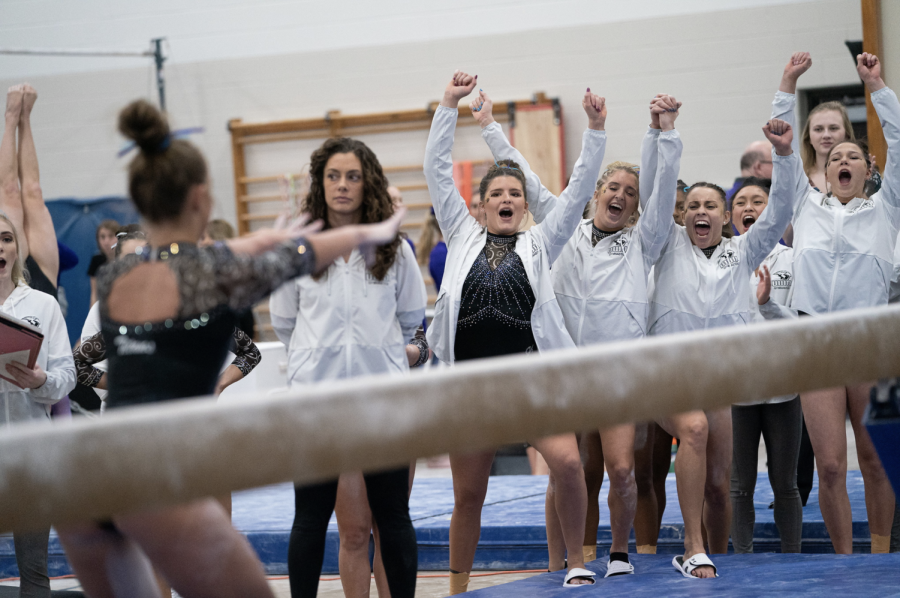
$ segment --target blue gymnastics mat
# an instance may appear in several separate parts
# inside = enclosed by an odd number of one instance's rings
[[[482,520],[482,532],[473,568],[480,570],[517,570],[546,568],[547,564],[547,546],[544,522],[544,499],[547,483],[547,476],[497,476],[490,479]],[[233,521],[236,528],[246,535],[258,553],[268,574],[287,574],[286,554],[294,509],[293,487],[289,483],[233,493]],[[453,505],[452,481],[448,478],[421,478],[415,480],[410,503],[410,510],[419,544],[419,566],[421,570],[445,570],[449,568],[449,526]],[[776,552],[780,549],[773,511],[767,508],[773,497],[766,473],[760,473],[755,498],[756,513],[755,548],[756,552]],[[674,474],[670,474],[667,483],[667,504],[658,545],[659,554],[679,554],[683,549],[683,525],[678,505]],[[818,506],[817,481],[803,514],[803,552],[808,553],[833,553]],[[848,473],[848,489],[852,506],[854,545],[854,552],[869,552],[870,546],[861,474],[857,471]],[[600,525],[598,531],[598,555],[607,555],[611,538],[607,502],[608,484],[605,480],[600,498]],[[323,573],[337,573],[339,544],[336,521],[332,518],[327,539]],[[17,576],[12,536],[0,536],[0,578]],[[68,574],[70,570],[55,534],[50,539],[50,572],[52,576]],[[633,537],[630,552],[635,552]]]
[[[745,555],[720,555],[713,558],[719,572],[720,578],[706,580],[686,579],[671,565],[672,555],[628,555],[636,570],[636,575],[602,578],[606,568],[605,559],[588,563],[587,568],[598,574],[595,585],[585,588],[562,588],[564,572],[547,573],[526,579],[471,592],[472,598],[542,598],[582,596],[645,598],[667,598],[727,596],[731,598],[755,598],[761,596],[790,596],[794,598],[818,598],[822,596],[900,596],[900,554],[859,555],[783,554],[766,553]]]

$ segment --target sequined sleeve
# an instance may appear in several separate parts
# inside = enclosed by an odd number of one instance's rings
[[[429,346],[426,339],[424,328],[420,326],[416,332],[415,336],[410,340],[408,344],[416,347],[419,351],[419,359],[410,367],[419,367],[423,365],[427,362],[429,354]]]
[[[231,350],[236,356],[231,364],[238,368],[245,378],[261,361],[261,353],[250,337],[240,329],[235,327],[233,334]]]
[[[267,296],[285,282],[299,276],[313,274],[315,267],[315,258],[312,246],[303,238],[277,246],[275,249],[258,256],[251,256],[235,254],[223,243],[218,243],[210,249],[215,260],[216,282],[227,298],[228,305],[233,309],[244,309],[250,307]]]
[[[75,363],[78,383],[88,387],[96,387],[104,373],[92,365],[106,359],[106,351],[102,333],[98,333],[84,340],[77,346],[73,352],[73,358]]]

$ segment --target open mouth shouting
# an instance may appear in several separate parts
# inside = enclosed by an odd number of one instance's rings
[[[697,237],[703,239],[708,238],[711,232],[711,228],[709,220],[702,217],[697,219],[694,223],[694,229]]]
[[[750,228],[757,220],[755,215],[751,214],[748,214],[743,216],[742,220],[742,224],[745,230]]]
[[[0,271],[4,270],[7,264],[7,262],[6,258],[2,257],[0,257]]]
[[[511,221],[513,217],[513,210],[509,207],[501,207],[498,213],[499,217],[505,222]]]
[[[607,209],[610,215],[614,219],[618,219],[624,212],[624,205],[614,200],[609,204]]]
[[[846,186],[850,184],[852,180],[852,174],[848,168],[841,168],[838,175],[839,184],[842,186]]]

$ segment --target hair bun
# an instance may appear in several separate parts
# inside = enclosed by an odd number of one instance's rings
[[[136,100],[124,108],[119,114],[118,129],[127,138],[133,140],[142,152],[156,153],[166,148],[161,147],[166,140],[170,132],[169,126],[166,117],[153,105],[145,100]]]

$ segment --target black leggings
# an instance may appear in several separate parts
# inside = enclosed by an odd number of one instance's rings
[[[769,479],[775,496],[774,516],[781,540],[781,553],[800,553],[802,529],[802,507],[797,484],[797,457],[800,445],[801,409],[799,397],[786,402],[732,407],[733,437],[733,462],[731,484],[731,497],[733,505],[732,542],[735,553],[752,553],[755,518],[753,498],[757,479],[758,449],[760,433],[766,443]]]
[[[389,587],[392,598],[414,598],[417,572],[417,543],[414,529],[410,520],[408,503],[409,483],[409,467],[395,470],[364,475],[369,505],[379,532],[382,558]],[[338,480],[315,485],[295,487],[295,518],[291,532],[288,553],[289,580],[292,598],[306,598],[316,596],[323,563],[328,523],[335,506]]]

